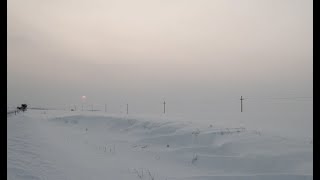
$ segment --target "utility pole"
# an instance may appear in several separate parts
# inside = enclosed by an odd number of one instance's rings
[[[164,115],[165,113],[165,106],[166,102],[165,101],[163,102],[164,106]]]
[[[242,95],[240,99],[241,103],[241,112],[243,112],[243,102],[244,98],[243,100]]]
[[[128,103],[127,105],[127,115],[128,113]]]

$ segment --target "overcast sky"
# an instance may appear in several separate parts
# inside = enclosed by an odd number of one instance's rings
[[[127,103],[136,105],[148,113],[148,109],[161,107],[161,101],[166,100],[172,106],[181,107],[188,104],[216,107],[220,104],[237,103],[236,107],[230,104],[230,109],[238,110],[239,96],[260,98],[273,97],[312,97],[313,89],[312,65],[313,55],[313,5],[311,0],[81,0],[8,0],[8,25],[7,32],[8,48],[7,52],[8,96],[8,105],[18,105],[24,102],[36,106],[52,106],[82,103],[81,96],[86,95],[88,104],[109,104],[111,109]]]

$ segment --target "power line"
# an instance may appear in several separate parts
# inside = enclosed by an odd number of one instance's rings
[[[310,100],[312,99],[313,101],[313,97],[259,97],[261,98],[253,97],[248,97],[250,98],[246,98],[244,99],[254,100],[258,100],[262,99],[260,100],[267,99],[272,99],[270,100],[274,99],[276,100],[279,99],[288,100],[292,100],[305,99]]]

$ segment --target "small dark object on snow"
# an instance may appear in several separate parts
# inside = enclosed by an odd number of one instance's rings
[[[27,104],[21,104],[21,107],[17,107],[18,110],[22,110],[23,112],[26,111],[27,107]]]
[[[167,147],[168,149],[169,145],[168,143],[166,147]]]

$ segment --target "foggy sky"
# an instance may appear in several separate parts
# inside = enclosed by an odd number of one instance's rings
[[[36,106],[47,106],[80,104],[82,95],[87,96],[87,104],[109,104],[113,109],[126,103],[133,104],[147,112],[160,107],[163,100],[170,102],[173,107],[187,106],[193,103],[192,109],[200,105],[223,108],[222,104],[238,104],[240,96],[251,97],[312,97],[313,21],[312,0],[306,0],[133,0],[27,0],[8,0],[8,26],[7,30],[8,50],[7,68],[8,80],[7,88],[8,96],[8,105],[18,105],[24,102]],[[232,108],[238,110],[238,105]]]

